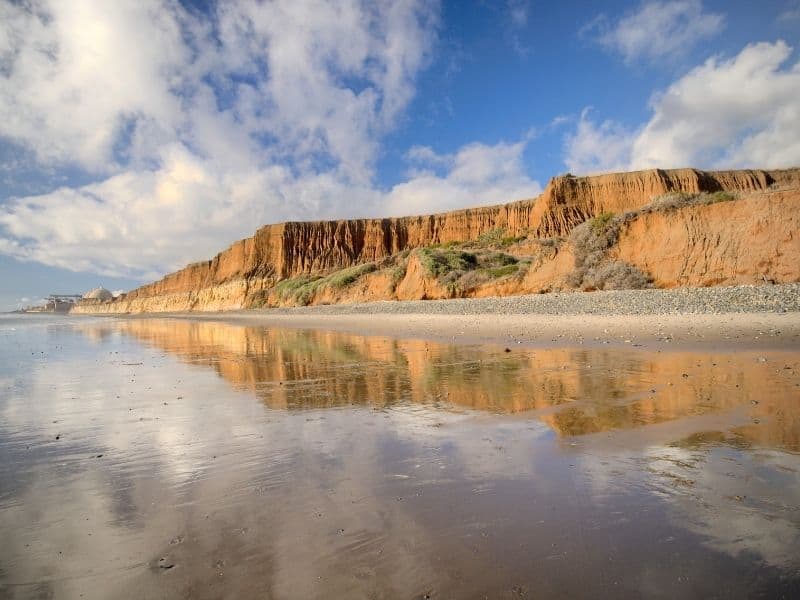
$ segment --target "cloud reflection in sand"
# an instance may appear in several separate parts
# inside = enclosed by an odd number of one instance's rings
[[[7,460],[0,470],[0,527],[14,535],[0,554],[0,580],[66,596],[126,596],[132,593],[298,597],[448,594],[580,594],[586,577],[608,592],[721,593],[751,579],[752,568],[762,569],[756,590],[781,591],[798,567],[798,359],[793,353],[655,353],[640,349],[535,349],[467,346],[313,331],[277,330],[189,320],[134,319],[69,322],[17,340],[19,349],[45,348],[42,354],[19,352],[15,370],[0,368],[7,395],[0,406],[0,445]]]

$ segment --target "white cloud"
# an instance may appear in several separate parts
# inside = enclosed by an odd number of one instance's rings
[[[441,167],[446,166],[452,163],[453,156],[448,154],[438,154],[429,146],[414,145],[408,150],[405,156],[406,160],[415,164],[433,167]]]
[[[509,19],[512,25],[517,28],[523,28],[528,24],[529,10],[529,5],[528,0],[507,0],[506,6]]]
[[[530,4],[530,0],[506,0],[505,5],[503,6],[505,25],[502,35],[510,44],[513,49],[520,57],[525,58],[531,53],[531,47],[525,43],[524,31],[529,24]]]
[[[279,164],[267,168],[230,170],[211,160],[201,159],[179,144],[164,149],[162,166],[156,170],[127,171],[79,188],[63,188],[44,195],[14,200],[0,210],[0,225],[8,235],[0,238],[0,252],[19,258],[78,271],[152,279],[195,260],[210,258],[232,241],[250,235],[262,224],[292,219],[340,218],[344,211],[356,216],[406,215],[501,202],[535,196],[541,186],[527,177],[521,160],[526,142],[489,146],[471,143],[452,155],[438,155],[430,149],[413,149],[408,153],[424,165],[435,165],[445,171],[439,176],[426,171],[386,191],[348,181],[335,172],[298,176]]]
[[[800,0],[795,0],[789,3],[786,7],[778,16],[777,21],[781,24],[788,25],[792,25],[800,20]]]
[[[276,165],[259,169],[247,168],[236,170],[221,168],[213,161],[199,158],[180,144],[165,149],[162,165],[156,170],[125,171],[101,181],[78,188],[62,188],[45,195],[14,200],[0,211],[0,224],[8,235],[0,238],[0,251],[15,257],[73,270],[150,279],[192,261],[208,258],[232,241],[250,234],[261,224],[300,217],[308,218],[329,216],[340,207],[330,198],[359,198],[359,189],[328,173],[297,179],[287,167]],[[365,204],[372,204],[375,200],[367,189]]]
[[[32,149],[41,163],[70,163],[97,173],[117,172],[130,165],[158,162],[162,145],[178,140],[202,155],[224,160],[291,158],[302,164],[330,160],[349,178],[367,179],[377,153],[377,139],[394,125],[414,94],[414,77],[425,64],[436,34],[437,4],[416,0],[370,2],[365,0],[319,3],[285,0],[263,3],[252,0],[219,4],[216,14],[204,19],[184,10],[176,0],[120,0],[113,2],[34,0],[0,7],[0,70],[5,80],[0,88],[0,135]],[[268,153],[258,142],[266,138],[275,142]]]
[[[181,80],[181,68],[189,59],[189,51],[181,41],[177,15],[173,5],[155,0],[140,0],[99,3],[88,0],[75,0],[70,2],[3,3],[0,7],[0,72],[4,77],[0,90],[0,135],[13,139],[32,149],[42,163],[72,162],[94,171],[107,171],[115,168],[114,145],[127,121],[145,119],[153,129],[172,131],[180,122],[180,100],[169,88]]]
[[[514,143],[500,143],[493,145],[469,144],[459,149],[455,154],[441,155],[426,147],[413,147],[408,156],[424,168],[407,182],[394,186],[389,192],[384,203],[389,214],[420,214],[481,205],[494,204],[533,197],[541,191],[541,186],[529,178],[523,163],[523,153],[527,144],[527,140]],[[445,167],[443,174],[437,174],[435,170]]]
[[[590,108],[586,108],[582,112],[575,132],[567,136],[565,145],[566,157],[565,162],[570,172],[581,174],[625,170],[630,163],[631,147],[635,136],[619,124],[609,120],[596,124],[589,118]]]
[[[780,168],[800,164],[800,106],[796,100],[800,95],[800,61],[781,68],[791,56],[792,49],[783,41],[748,45],[733,59],[711,58],[676,81],[663,92],[655,95],[651,101],[652,115],[647,122],[636,128],[627,128],[611,121],[596,124],[584,113],[574,134],[567,139],[565,163],[578,173],[600,171],[657,167],[669,168],[691,166],[703,168],[725,168],[748,167]]]
[[[651,0],[642,3],[634,12],[630,13],[613,23],[604,15],[600,15],[583,29],[582,33],[595,37],[602,46],[611,51],[619,53],[628,64],[644,60],[653,62],[685,56],[695,45],[720,33],[724,27],[725,21],[723,15],[704,12],[701,0],[669,0],[665,1]]]
[[[332,158],[347,177],[367,181],[377,152],[379,136],[392,127],[413,96],[415,75],[424,66],[433,41],[437,17],[436,4],[415,0],[371,2],[364,0],[350,0],[338,3],[287,2],[224,4],[220,14],[219,35],[221,46],[218,76],[233,73],[258,78],[263,70],[267,74],[254,85],[239,89],[240,100],[235,109],[254,133],[277,137],[281,146],[292,149],[296,157],[313,159],[322,155]]]
[[[633,145],[632,164],[645,167],[668,164],[679,165],[701,164],[707,165],[780,167],[800,163],[800,62],[796,62],[787,69],[780,69],[791,54],[791,49],[783,40],[773,44],[760,43],[747,46],[734,58],[723,62],[713,57],[674,83],[662,94],[656,96],[652,102],[654,114]]]

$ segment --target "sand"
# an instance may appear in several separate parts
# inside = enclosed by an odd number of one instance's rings
[[[268,311],[237,311],[218,313],[175,313],[145,317],[214,320],[253,326],[330,330],[362,334],[427,339],[457,343],[483,343],[537,347],[554,346],[629,346],[653,349],[693,349],[730,347],[800,350],[800,313],[787,313],[655,315],[572,315],[498,314],[475,315],[435,314],[325,314],[291,313],[273,314]]]
[[[0,552],[0,596],[77,598],[364,597],[499,598],[534,597],[797,597],[800,592],[800,355],[797,351],[797,313],[735,315],[551,316],[531,314],[391,314],[410,307],[392,305],[382,314],[262,313],[163,315],[129,318],[13,317],[6,321],[0,341],[0,414],[0,530],[9,534]],[[433,313],[458,304],[421,303]],[[488,344],[460,343],[483,338]]]

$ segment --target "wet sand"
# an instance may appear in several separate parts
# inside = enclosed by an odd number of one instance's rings
[[[743,321],[705,314],[703,319],[598,319],[527,321],[520,317],[408,318],[277,318],[254,315],[113,319],[28,318],[0,320],[0,575],[0,598],[174,598],[265,597],[269,598],[796,597],[800,591],[800,363],[797,314],[744,316]]]
[[[292,313],[278,314],[268,311],[234,311],[221,313],[178,313],[164,316],[179,319],[223,321],[227,323],[254,326],[341,331],[359,334],[431,339],[455,343],[476,343],[521,345],[536,347],[571,346],[627,346],[638,345],[652,349],[684,348],[691,349],[735,348],[740,349],[773,348],[800,351],[800,312],[776,313],[762,313],[622,315],[465,314],[394,314],[390,312],[374,314],[336,314]]]

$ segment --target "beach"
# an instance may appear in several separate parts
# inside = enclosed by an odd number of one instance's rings
[[[8,540],[0,551],[0,591],[9,598],[271,597],[282,598],[375,597],[456,598],[577,597],[791,597],[800,590],[800,361],[797,311],[741,313],[548,315],[524,298],[223,313],[110,317],[22,315],[0,319],[0,453],[0,527]]]
[[[800,599],[800,0],[754,3],[693,0],[622,0],[612,3],[457,0],[120,0],[0,0],[0,529],[0,600],[239,600]]]
[[[390,335],[404,337],[420,337],[460,343],[488,343],[535,346],[568,345],[629,345],[660,349],[680,347],[707,348],[719,347],[800,349],[800,284],[775,286],[750,286],[549,294],[492,298],[427,301],[384,302],[280,309],[165,314],[170,318],[208,319],[248,325],[336,330],[372,335]]]

